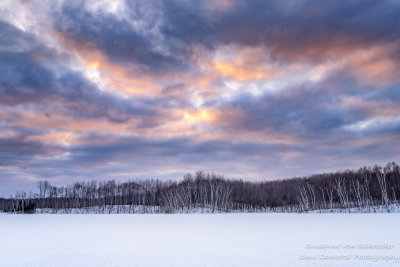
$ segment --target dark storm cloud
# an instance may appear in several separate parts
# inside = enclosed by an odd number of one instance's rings
[[[178,163],[182,162],[198,164],[201,162],[207,163],[214,162],[228,162],[235,158],[239,157],[243,160],[247,158],[264,155],[267,153],[272,153],[285,151],[302,150],[300,146],[276,145],[264,145],[254,142],[249,141],[243,142],[237,142],[228,140],[198,141],[188,138],[181,138],[154,140],[143,138],[132,138],[122,137],[108,143],[95,145],[87,144],[77,145],[67,149],[70,154],[70,156],[64,160],[63,164],[70,165],[96,166],[110,162],[131,163],[137,168],[141,168],[137,164],[141,162],[145,159],[157,162],[161,161]],[[91,135],[87,138],[102,138]],[[213,154],[213,158],[208,156]]]
[[[388,100],[392,100],[398,102],[400,105],[400,92],[399,87],[400,89],[400,84],[395,84],[385,88],[381,89],[374,92],[371,92],[368,96],[369,99]]]
[[[360,118],[339,108],[340,100],[343,95],[323,89],[324,84],[307,85],[299,86],[288,91],[277,94],[266,94],[262,97],[246,96],[242,95],[229,104],[225,103],[225,108],[233,107],[239,109],[244,115],[241,120],[233,120],[232,125],[233,129],[246,129],[251,130],[274,129],[280,131],[305,136],[323,135],[329,133],[342,126],[356,121]]]
[[[122,100],[106,93],[99,92],[97,88],[83,77],[80,73],[74,72],[68,72],[57,78],[55,74],[52,70],[42,66],[31,57],[32,53],[0,53],[0,66],[6,74],[0,78],[0,101],[2,104],[9,105],[33,103],[44,105],[58,103],[68,109],[68,113],[73,116],[94,118],[99,117],[104,117],[116,122],[126,120],[127,116],[132,115],[141,115],[151,117],[157,115],[157,111],[153,108],[138,101]]]
[[[103,93],[99,92],[98,88],[85,78],[78,72],[71,71],[64,66],[58,65],[45,66],[42,58],[52,59],[56,56],[51,56],[44,46],[37,41],[30,35],[22,32],[16,28],[6,23],[0,23],[1,36],[9,36],[10,40],[15,44],[12,51],[4,50],[0,52],[0,70],[3,75],[0,76],[0,102],[4,105],[32,104],[47,105],[57,103],[61,106],[65,106],[70,114],[77,117],[88,117],[90,118],[103,117],[115,122],[122,122],[126,120],[129,115],[142,115],[146,117],[150,120],[157,115],[157,110],[139,101],[125,100],[116,97],[105,92]],[[18,51],[19,43],[22,48],[26,42],[32,44],[28,48]],[[12,49],[8,45],[6,48]]]
[[[320,83],[306,83],[289,88],[279,93],[265,93],[261,95],[241,94],[230,101],[223,102],[219,108],[223,112],[220,119],[221,127],[226,127],[226,132],[245,131],[256,131],[271,130],[301,138],[306,144],[311,145],[317,138],[326,142],[331,138],[336,142],[341,139],[348,140],[354,138],[385,136],[395,136],[399,134],[399,122],[400,102],[397,93],[399,84],[379,87],[379,89],[358,84],[356,80],[349,78],[343,73],[334,73]],[[235,110],[239,112],[240,116],[231,115],[230,110]],[[311,155],[316,151],[309,151]]]
[[[54,97],[61,102],[74,117],[101,118],[106,118],[111,121],[117,123],[126,121],[131,115],[143,116],[143,118],[150,120],[154,119],[158,114],[157,108],[146,104],[140,100],[122,99],[105,92],[100,92],[97,88],[78,73],[68,73],[60,78],[58,81],[58,93]]]
[[[55,86],[55,82],[53,73],[36,62],[34,55],[40,50],[40,46],[35,37],[28,33],[23,32],[10,24],[0,21],[0,71],[2,74],[0,77],[0,102],[7,104],[17,104],[27,102],[34,102],[39,100],[41,96],[46,93],[47,88],[51,88]]]
[[[24,50],[33,46],[37,45],[35,38],[31,34],[23,32],[17,28],[10,24],[1,20],[0,21],[0,33],[1,31],[0,39],[0,49],[4,51]]]
[[[131,10],[130,14],[135,12],[135,16],[131,15],[131,19],[134,21],[136,16],[140,16],[142,20],[146,19],[150,21],[148,25],[143,28],[140,32],[136,29],[127,21],[110,14],[100,13],[93,13],[86,11],[77,5],[66,3],[63,7],[61,19],[55,21],[55,28],[66,36],[73,39],[77,46],[82,43],[86,45],[92,45],[102,51],[110,61],[136,63],[140,65],[148,71],[156,71],[165,70],[169,68],[182,68],[184,65],[172,56],[163,54],[154,47],[153,40],[151,35],[146,35],[146,32],[151,30],[154,26],[151,20],[157,18],[146,18],[146,13],[139,13],[140,9]]]
[[[165,23],[162,28],[164,34],[171,38],[175,38],[185,43],[201,43],[207,46],[212,45],[219,40],[216,38],[218,29],[215,24],[215,19],[210,16],[200,1],[189,2],[169,0],[163,2],[163,7],[165,18]]]
[[[169,36],[190,43],[202,43],[207,46],[224,43],[232,43],[246,45],[263,45],[269,48],[273,56],[283,56],[287,59],[323,59],[327,56],[335,56],[335,52],[361,46],[367,46],[376,43],[397,41],[400,37],[400,28],[392,26],[400,24],[400,4],[395,1],[312,1],[234,1],[233,7],[215,15],[210,13],[200,2],[185,2],[172,0],[164,2],[166,21],[164,27],[164,33]]]
[[[15,53],[5,52],[0,52],[0,69],[3,74],[0,78],[0,102],[13,105],[22,103],[39,101],[42,96],[46,94],[46,90],[54,88],[55,82],[52,72],[32,61],[30,52]]]
[[[25,142],[20,139],[5,139],[1,138],[0,141],[0,145],[1,149],[0,154],[0,165],[3,166],[14,165],[19,164],[17,165],[23,164],[30,160],[33,156],[51,156],[56,154],[63,150],[57,146],[53,146],[45,145],[41,143],[37,142]]]

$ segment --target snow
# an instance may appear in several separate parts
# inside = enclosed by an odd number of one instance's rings
[[[308,213],[399,213],[400,211],[400,207],[399,203],[392,203],[394,204],[384,205],[377,205],[361,207],[345,208],[324,209],[320,210],[316,210],[308,211]]]
[[[159,206],[145,206],[139,205],[133,206],[116,205],[112,206],[99,206],[82,208],[56,209],[47,208],[41,209],[40,208],[36,209],[36,213],[61,214],[121,214],[119,213],[130,214],[164,213]],[[396,213],[400,212],[400,203],[394,203],[389,205],[378,205],[361,207],[345,208],[322,209],[307,211],[307,213]],[[259,209],[243,211],[244,210],[231,210],[230,213],[244,213],[248,212],[253,213],[297,213],[299,209],[295,206],[286,206],[282,207],[277,207],[273,209],[267,208],[260,210]],[[177,210],[173,213],[184,213],[226,213],[209,207],[204,207],[202,208],[196,208]]]
[[[20,215],[0,214],[0,266],[400,266],[400,242],[399,213],[357,214],[334,214],[244,213],[234,214],[44,214]],[[321,255],[333,257],[347,255],[365,255],[364,259],[320,259]],[[300,259],[314,256],[318,259]],[[397,255],[398,259],[386,259]],[[369,248],[359,248],[360,244]]]
[[[35,213],[60,214],[143,214],[162,213],[166,213],[158,206],[146,206],[138,205],[134,206],[124,205],[116,205],[112,206],[100,206],[80,208],[57,209],[45,208],[37,208]],[[296,212],[299,210],[295,207],[289,206],[287,207],[278,207],[274,209],[268,208],[263,209],[245,210],[230,210],[229,213],[271,213],[292,212]],[[176,210],[172,213],[176,214],[199,213],[197,214],[212,213],[228,213],[225,211],[220,211],[216,209],[209,207],[199,207],[195,208],[184,208],[180,210]],[[339,209],[336,209],[340,212],[346,212]],[[329,212],[324,210],[320,212]],[[369,211],[372,212],[372,207]],[[382,212],[386,212],[383,209]]]
[[[155,206],[148,206],[138,205],[134,206],[124,205],[115,205],[111,206],[107,205],[108,206],[98,206],[82,208],[78,208],[58,209],[57,210],[49,208],[37,208],[36,213],[60,214],[121,214],[119,213],[128,214],[133,214],[140,213],[138,214],[153,213],[161,213],[159,207]]]

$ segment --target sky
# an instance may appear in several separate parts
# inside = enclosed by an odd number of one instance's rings
[[[21,189],[35,189],[38,180],[46,180],[54,184],[69,184],[75,181],[98,179],[126,180],[136,178],[180,179],[183,174],[200,170],[223,174],[228,177],[255,180],[279,179],[397,161],[400,156],[400,25],[400,0],[356,0],[334,1],[298,0],[267,1],[205,0],[123,1],[1,0],[0,5],[0,195],[7,195]]]

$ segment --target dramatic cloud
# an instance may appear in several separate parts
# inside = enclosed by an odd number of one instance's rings
[[[400,5],[398,1],[322,1],[304,0],[264,1],[209,0],[201,1],[172,0],[162,1],[17,1],[5,0],[0,6],[0,195],[6,195],[20,188],[33,189],[38,180],[46,179],[54,183],[68,183],[80,179],[179,178],[185,173],[201,170],[223,173],[228,176],[252,179],[275,179],[398,160],[400,155],[400,30]]]

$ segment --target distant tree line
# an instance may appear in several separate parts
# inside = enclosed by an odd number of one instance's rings
[[[53,212],[77,210],[83,212],[93,210],[103,213],[133,213],[137,212],[148,213],[152,212],[159,213],[190,212],[194,210],[206,212],[230,212],[234,211],[251,212],[277,211],[290,212],[304,212],[314,210],[360,208],[378,205],[388,206],[397,203],[400,192],[400,166],[393,162],[388,164],[384,167],[376,166],[372,168],[363,167],[355,171],[350,170],[332,173],[317,174],[307,177],[273,181],[249,182],[251,181],[225,179],[223,176],[199,171],[195,175],[188,174],[180,181],[138,180],[123,182],[118,182],[114,180],[104,181],[77,182],[67,186],[53,186],[47,181],[39,181],[38,186],[38,193],[30,194],[18,190],[15,195],[8,198],[0,198],[0,210],[5,212],[32,213],[36,210]]]

